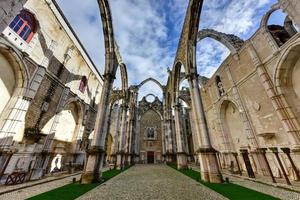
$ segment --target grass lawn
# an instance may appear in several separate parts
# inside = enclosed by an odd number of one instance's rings
[[[278,200],[278,198],[262,193],[256,191],[251,189],[247,188],[231,183],[211,183],[203,182],[200,178],[200,173],[196,171],[190,169],[180,170],[177,169],[176,165],[168,165],[171,167],[197,181],[209,188],[228,198],[232,200]]]
[[[85,184],[75,183],[71,183],[66,185],[49,191],[30,198],[28,199],[31,200],[71,200],[75,199],[89,191],[98,186],[104,182],[119,174],[129,168],[130,167],[126,167],[126,168],[122,170],[118,170],[114,169],[103,172],[102,177],[104,181],[100,183]]]

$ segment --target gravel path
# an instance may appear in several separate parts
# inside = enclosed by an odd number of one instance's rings
[[[94,200],[98,199],[107,200],[202,200],[211,200],[226,199],[226,198],[200,184],[188,177],[165,165],[136,165],[126,171],[94,189],[80,197],[81,200]]]

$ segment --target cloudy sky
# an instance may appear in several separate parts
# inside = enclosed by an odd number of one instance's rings
[[[167,67],[172,68],[179,38],[181,31],[188,0],[110,0],[115,36],[121,52],[124,61],[128,68],[129,84],[137,84],[149,77],[157,78],[164,85],[167,80]],[[249,38],[257,29],[263,14],[278,0],[205,0],[200,22],[200,28],[211,28],[226,33],[234,34],[245,40]],[[57,0],[58,3],[99,70],[103,74],[104,60],[104,49],[103,34],[97,0]],[[213,74],[222,61],[229,55],[229,51],[221,44],[211,39],[207,38],[198,43],[197,52],[197,68],[199,74],[209,77]],[[152,93],[161,96],[159,88],[154,84],[150,82],[143,87],[140,92],[141,96],[148,93]],[[284,16],[280,11],[273,14],[269,23],[281,24]],[[115,87],[120,87],[120,78],[118,74]]]

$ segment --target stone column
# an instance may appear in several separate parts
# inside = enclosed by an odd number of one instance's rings
[[[268,149],[264,148],[259,148],[261,149],[258,149],[261,153],[262,154],[266,164],[267,164],[267,168],[270,175],[272,179],[273,183],[276,183],[276,181],[270,166],[266,156],[266,150]]]
[[[191,108],[188,108],[189,117],[191,129],[192,134],[193,144],[194,150],[193,148],[194,154],[199,147],[199,144],[198,143],[196,134],[195,129],[195,122],[193,118],[193,113]]]
[[[185,151],[184,150],[183,142],[182,139],[183,139],[182,136],[181,121],[180,112],[181,106],[178,102],[174,107],[175,115],[175,130],[177,146],[177,154],[176,152],[177,158],[177,168],[180,169],[186,169],[187,167],[187,156]]]
[[[281,148],[281,150],[285,153],[289,160],[294,171],[296,175],[296,180],[299,181],[300,181],[300,176],[299,171],[296,166],[292,158],[291,159],[290,150],[289,148]]]
[[[126,131],[127,113],[128,107],[126,103],[123,102],[122,106],[121,104],[122,116],[121,127],[119,136],[119,140],[117,156],[117,163],[116,165],[117,169],[122,169],[123,167],[125,148],[124,150],[125,144],[126,135]]]
[[[112,74],[105,74],[104,77],[103,90],[102,90],[100,102],[98,106],[98,110],[97,115],[95,126],[95,133],[92,140],[90,148],[88,150],[88,157],[86,165],[81,177],[81,183],[86,184],[90,183],[94,181],[100,181],[101,176],[100,167],[100,163],[103,159],[105,152],[105,140],[106,136],[105,129],[105,125],[107,120],[106,115],[108,111],[109,105],[109,99],[112,89],[114,77]]]
[[[198,153],[199,160],[200,164],[201,179],[208,182],[213,182],[218,183],[222,182],[222,176],[218,164],[216,154],[216,150],[212,146],[210,141],[207,123],[204,111],[203,105],[199,88],[198,75],[194,73],[188,75],[188,79],[191,97],[192,103],[192,109],[195,121],[195,128],[197,133],[199,146]]]
[[[287,184],[290,185],[291,185],[291,183],[287,175],[283,165],[279,156],[279,153],[277,147],[273,147],[275,148],[269,148],[274,154],[280,167],[285,179]]]
[[[127,140],[126,151],[127,155],[127,159],[126,161],[128,165],[131,165],[132,157],[132,146],[133,140],[132,142],[134,131],[133,132],[134,121],[133,116],[128,117],[130,118],[128,123],[129,125],[127,131],[127,136],[128,136]],[[132,115],[131,113],[130,115]]]
[[[115,131],[114,137],[113,150],[113,160],[115,167],[116,165],[116,160],[118,149],[118,140],[120,132],[119,125],[120,127],[120,108],[118,104],[115,108],[112,109],[117,109],[115,117],[116,117],[115,127],[114,131]]]

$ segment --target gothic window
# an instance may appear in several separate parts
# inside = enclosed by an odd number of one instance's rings
[[[147,127],[146,132],[146,139],[150,140],[154,140],[155,138],[155,131],[154,127]]]
[[[87,80],[86,76],[82,76],[79,87],[79,91],[82,93],[84,93],[87,86]]]
[[[33,15],[30,13],[26,11],[21,11],[21,13],[17,15],[14,19],[9,25],[10,28],[22,38],[25,42],[29,43],[33,36],[36,28],[36,21]]]
[[[218,92],[220,97],[224,95],[225,93],[224,87],[222,82],[220,76],[217,75],[216,78],[216,85],[218,89]]]

